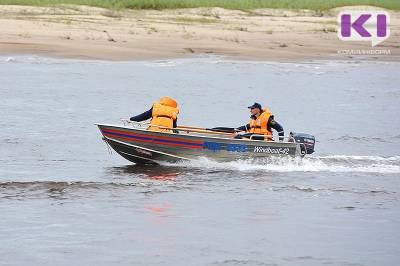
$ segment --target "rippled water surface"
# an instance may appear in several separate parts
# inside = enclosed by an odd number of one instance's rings
[[[320,62],[286,63],[231,61],[214,57],[165,61],[119,62],[80,61],[17,56],[0,58],[0,234],[0,265],[397,265],[400,260],[400,118],[400,63],[347,62]],[[107,149],[94,122],[119,123],[119,119],[147,110],[153,101],[163,95],[170,95],[179,101],[181,112],[178,123],[210,127],[244,125],[248,119],[247,106],[255,101],[267,104],[285,129],[313,134],[317,139],[316,153],[304,159],[249,160],[219,163],[202,158],[192,162],[157,166],[135,166]]]

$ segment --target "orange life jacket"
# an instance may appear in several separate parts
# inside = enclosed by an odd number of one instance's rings
[[[270,116],[272,115],[269,109],[267,108],[261,111],[263,112],[255,119],[252,118],[249,123],[250,125],[250,129],[248,129],[249,134],[250,133],[263,135],[267,135],[272,136],[272,132],[268,129],[268,124],[267,126]],[[267,138],[270,139],[271,139],[271,137]]]
[[[180,110],[176,107],[168,106],[164,104],[161,103],[163,102],[158,102],[153,104],[152,114],[152,118],[150,122],[150,127],[147,129],[149,130],[161,132],[168,132],[171,130],[160,128],[161,127],[173,128],[173,121],[177,119],[177,116]]]

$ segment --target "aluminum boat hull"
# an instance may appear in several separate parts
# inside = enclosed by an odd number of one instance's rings
[[[195,134],[182,132],[178,133],[156,132],[126,126],[102,124],[97,124],[103,136],[103,139],[120,155],[130,161],[139,164],[170,162],[176,162],[184,160],[190,160],[202,157],[210,158],[216,161],[231,161],[241,159],[258,158],[262,158],[274,156],[292,156],[290,157],[303,156],[299,143],[252,140],[246,139],[236,139],[226,136]]]

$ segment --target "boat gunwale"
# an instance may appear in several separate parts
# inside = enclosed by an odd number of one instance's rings
[[[207,136],[202,135],[184,134],[180,134],[172,132],[164,132],[150,131],[146,129],[142,129],[123,125],[109,124],[95,123],[95,125],[100,126],[104,126],[121,128],[131,130],[148,133],[154,133],[157,135],[168,135],[176,137],[179,136],[185,137],[185,136],[189,137],[202,138],[216,139],[221,140],[227,140],[237,142],[246,141],[244,142],[255,143],[264,143],[262,144],[269,143],[289,144],[297,147],[297,146],[301,144],[295,142],[281,141],[267,141],[261,140],[243,139],[239,139],[223,137]],[[199,134],[201,133],[197,133],[195,134]],[[183,131],[185,130],[180,130]]]

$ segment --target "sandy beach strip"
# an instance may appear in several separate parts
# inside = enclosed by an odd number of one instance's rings
[[[127,10],[119,11],[83,6],[36,7],[4,5],[0,7],[0,55],[23,54],[34,54],[58,57],[88,59],[117,60],[138,60],[176,58],[207,54],[221,55],[236,59],[259,60],[347,59],[352,58],[375,60],[400,61],[400,12],[390,11],[390,38],[372,49],[370,42],[345,42],[338,39],[336,17],[341,8],[322,12],[303,10],[295,11],[291,10],[265,9],[248,11],[228,10],[220,8],[207,8],[164,10]],[[372,50],[390,51],[389,53],[359,56],[342,52],[350,50]]]

